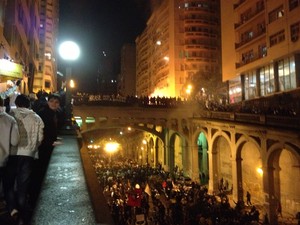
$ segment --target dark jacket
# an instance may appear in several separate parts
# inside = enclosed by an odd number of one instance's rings
[[[58,130],[59,125],[58,124],[58,113],[52,110],[47,105],[41,109],[37,114],[41,117],[44,123],[44,138],[40,147],[43,147],[48,146],[46,147],[52,146],[55,141],[57,140]]]

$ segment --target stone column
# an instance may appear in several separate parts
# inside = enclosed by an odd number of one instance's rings
[[[239,155],[236,160],[236,168],[237,178],[236,176],[237,181],[236,183],[237,187],[235,188],[234,189],[235,196],[237,196],[238,201],[244,201],[243,185],[242,174],[242,159]]]
[[[191,155],[192,169],[191,167],[192,175],[192,180],[199,181],[200,183],[199,174],[199,169],[198,164],[199,166],[198,157],[199,159],[198,154],[198,146],[192,145],[190,149],[191,151]]]
[[[209,193],[215,193],[217,190],[218,192],[218,176],[217,159],[217,152],[213,151],[213,150],[210,143],[209,145],[209,149],[211,150],[208,151],[209,161],[209,188],[208,186]]]

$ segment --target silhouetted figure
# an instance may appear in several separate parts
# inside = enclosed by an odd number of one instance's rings
[[[247,205],[252,205],[251,200],[251,195],[248,190],[246,196],[246,201]]]
[[[282,218],[282,207],[280,201],[278,201],[277,210],[277,216],[281,216]]]
[[[269,225],[269,220],[267,212],[264,216],[263,225]]]

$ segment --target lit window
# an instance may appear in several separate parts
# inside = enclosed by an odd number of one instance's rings
[[[277,8],[269,13],[269,23],[271,23],[284,16],[284,12],[283,5],[281,5],[281,6]]]

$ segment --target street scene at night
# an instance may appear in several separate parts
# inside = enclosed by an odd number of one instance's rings
[[[118,0],[0,0],[0,225],[67,225],[71,224],[106,225],[300,225],[300,220],[300,97],[300,0]]]

